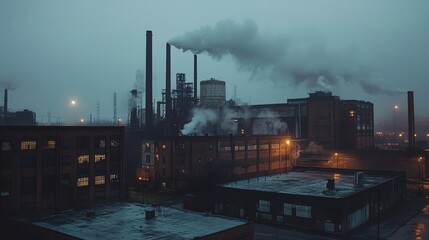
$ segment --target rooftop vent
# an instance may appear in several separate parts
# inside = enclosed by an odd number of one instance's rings
[[[363,184],[364,172],[356,172],[354,178],[354,187],[359,187],[363,186]]]
[[[155,209],[149,208],[151,209],[146,209],[145,212],[145,219],[154,219],[155,217]]]

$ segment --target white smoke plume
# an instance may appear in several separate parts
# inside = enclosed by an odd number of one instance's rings
[[[323,44],[314,40],[308,41],[295,40],[284,36],[273,36],[267,33],[260,34],[257,26],[253,20],[249,19],[240,24],[229,19],[217,22],[214,27],[204,26],[194,31],[188,32],[181,36],[171,39],[170,44],[184,51],[190,51],[196,54],[205,53],[218,60],[229,54],[235,59],[239,69],[252,72],[252,79],[258,76],[267,77],[275,81],[288,81],[296,85],[305,84],[310,88],[317,87],[328,89],[342,81],[355,83],[369,94],[392,94],[392,92],[383,89],[375,83],[376,79],[370,71],[354,61],[351,53],[340,54],[328,51]]]
[[[216,123],[218,121],[218,117],[216,111],[211,109],[199,108],[195,108],[191,111],[193,116],[190,122],[184,125],[184,127],[181,131],[182,136],[183,135],[187,135],[195,133],[202,133],[206,126],[210,124]]]
[[[145,75],[143,70],[139,69],[136,71],[136,75],[134,85],[134,89],[136,89],[140,91],[144,91],[145,89]]]
[[[254,135],[267,135],[265,134],[272,135],[287,134],[288,128],[287,124],[285,122],[281,121],[279,114],[275,112],[267,110],[262,110],[253,122],[253,127],[252,131]]]

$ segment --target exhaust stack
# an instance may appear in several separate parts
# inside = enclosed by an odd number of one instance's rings
[[[197,78],[197,56],[198,55],[194,54],[194,100],[196,104],[197,102],[197,81],[198,83]]]
[[[166,88],[165,99],[166,103],[165,124],[164,122],[165,135],[170,135],[170,128],[171,120],[170,122],[172,108],[171,95],[171,45],[168,43],[166,43]]]
[[[153,128],[153,124],[152,93],[152,31],[148,30],[147,32],[146,30],[146,99],[145,103],[146,107],[145,109],[146,113],[145,116],[146,130],[150,132]]]
[[[5,89],[4,92],[4,109],[3,107],[4,113],[4,119],[6,119],[7,111],[8,113],[8,89]]]
[[[408,145],[409,149],[413,148],[415,145],[415,126],[414,107],[414,102],[413,91],[409,91],[407,92],[408,102]]]

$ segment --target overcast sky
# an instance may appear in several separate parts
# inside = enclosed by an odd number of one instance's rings
[[[165,79],[165,43],[169,41],[182,43],[185,49],[186,41],[193,38],[191,49],[199,38],[209,42],[222,52],[210,52],[207,45],[200,46],[198,79],[203,80],[214,78],[226,81],[227,99],[231,98],[236,84],[238,98],[244,103],[255,104],[284,102],[289,98],[307,97],[309,92],[318,90],[331,91],[342,99],[352,99],[370,101],[375,105],[376,126],[391,125],[395,103],[400,106],[398,118],[406,117],[406,95],[400,93],[409,90],[415,91],[416,117],[429,117],[426,105],[429,88],[429,1],[307,1],[299,0],[233,1],[229,0],[205,1],[198,0],[190,1],[133,1],[83,0],[79,1],[43,0],[1,0],[0,5],[0,80],[3,87],[15,88],[9,92],[9,108],[13,110],[31,109],[37,113],[38,121],[47,121],[48,111],[53,122],[58,117],[70,123],[82,118],[88,119],[91,113],[96,118],[99,101],[101,119],[113,120],[113,93],[118,93],[118,116],[127,119],[129,91],[136,85],[136,70],[145,70],[145,30],[153,30],[153,53],[154,99],[159,102]],[[189,82],[193,80],[193,54],[172,47],[172,80],[177,72],[185,73]],[[74,108],[70,106],[70,99],[76,99],[77,104]]]

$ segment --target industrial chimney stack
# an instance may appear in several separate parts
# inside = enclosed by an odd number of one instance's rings
[[[197,83],[198,85],[197,80],[197,56],[198,55],[194,54],[194,100],[196,104],[197,102]]]
[[[166,89],[165,98],[166,103],[165,124],[164,122],[165,135],[170,135],[170,130],[171,120],[170,122],[171,116],[172,107],[171,94],[171,45],[168,43],[166,43]]]
[[[153,127],[153,123],[152,94],[152,31],[147,30],[149,31],[146,31],[146,99],[145,103],[146,109],[145,108],[146,113],[145,116],[146,130],[148,131],[152,131]]]
[[[408,102],[408,145],[409,149],[413,148],[415,145],[415,127],[414,108],[414,102],[413,91],[409,91],[407,92]]]
[[[6,117],[8,110],[8,89],[5,89],[4,92],[4,110],[3,108],[4,112],[4,119],[6,119]]]

